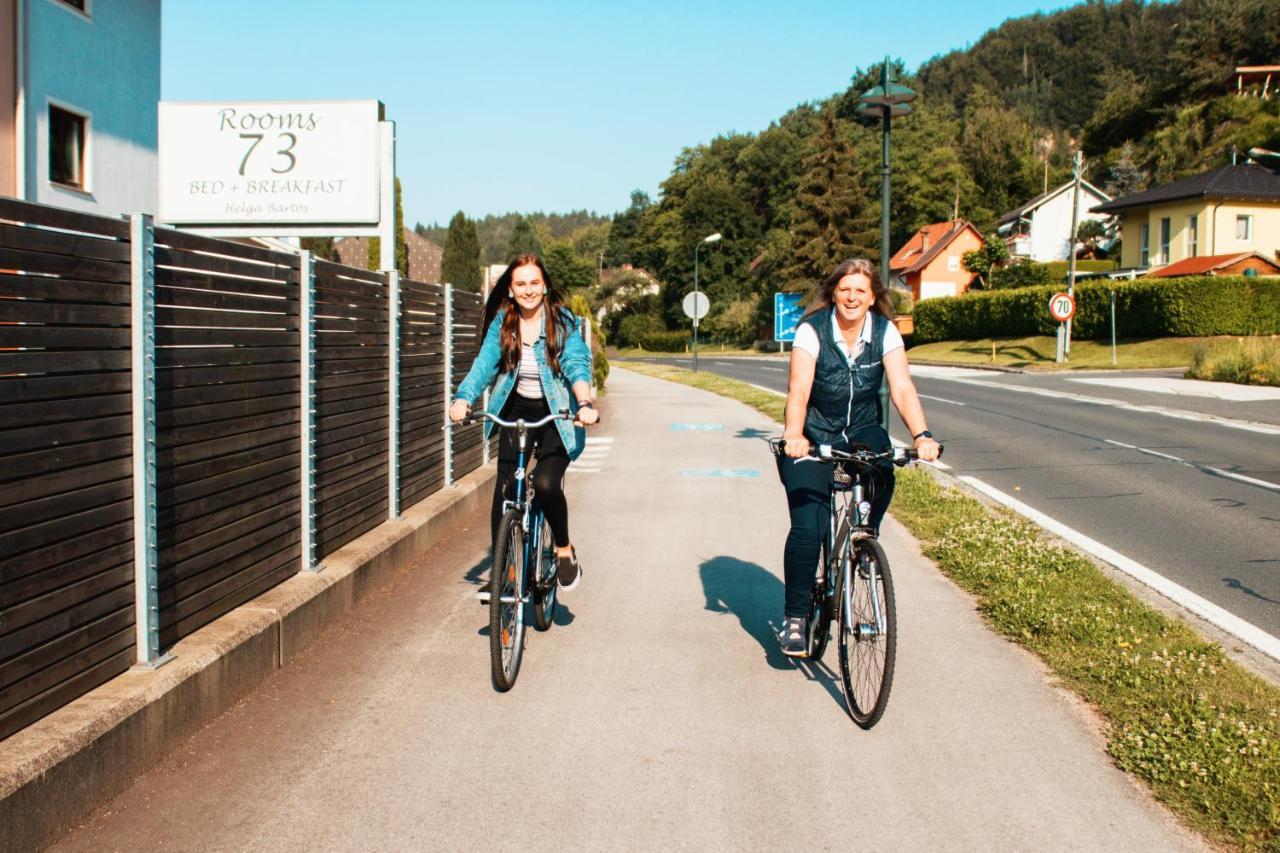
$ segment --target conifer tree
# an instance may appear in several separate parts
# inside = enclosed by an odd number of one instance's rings
[[[451,283],[457,288],[478,293],[481,287],[480,244],[475,223],[464,215],[463,211],[458,211],[451,219],[445,241],[443,252],[441,273],[443,281]]]
[[[401,185],[400,179],[396,177],[395,186],[394,229],[396,240],[395,256],[396,266],[402,276],[408,276],[408,251],[404,239],[404,230]],[[367,257],[368,269],[373,270],[379,270],[381,259],[381,238],[374,237],[369,240]]]
[[[541,241],[531,222],[525,216],[519,216],[516,221],[507,247],[506,258],[508,262],[523,254],[542,254],[543,249]]]
[[[814,151],[805,158],[793,209],[791,227],[791,259],[784,272],[785,287],[793,291],[817,283],[843,260],[868,251],[867,238],[870,224],[866,216],[866,194],[859,182],[857,156],[846,126],[829,107],[821,115]]]

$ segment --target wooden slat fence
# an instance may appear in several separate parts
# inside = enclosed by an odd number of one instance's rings
[[[445,346],[444,323],[445,296],[443,285],[401,280],[400,373],[400,505],[405,508],[429,496],[444,486],[444,403],[447,390],[444,386],[444,360]]]
[[[483,316],[483,300],[479,294],[455,290],[452,295],[453,313],[453,344],[451,389],[455,389],[465,376],[479,351]],[[478,424],[454,430],[452,476],[456,480],[477,469],[483,463],[482,426]]]
[[[155,230],[156,294],[158,565],[161,645],[165,647],[297,572],[300,551],[299,257],[160,228]]]
[[[321,558],[386,520],[388,511],[389,329],[387,279],[383,275],[316,260],[316,444],[317,554]]]
[[[134,596],[131,457],[130,298],[129,222],[0,199],[0,739],[127,669],[134,660]]]

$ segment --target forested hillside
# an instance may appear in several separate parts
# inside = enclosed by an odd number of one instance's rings
[[[893,122],[893,242],[896,247],[922,225],[960,214],[987,232],[1000,215],[1069,177],[1071,156],[1078,145],[1086,156],[1087,180],[1121,195],[1230,162],[1233,146],[1242,153],[1253,145],[1280,150],[1280,98],[1236,98],[1232,78],[1236,65],[1280,63],[1280,4],[1275,0],[1187,0],[1177,3],[1088,2],[1062,11],[1005,21],[969,48],[934,58],[915,70],[898,67],[901,80],[919,93],[914,115]],[[671,326],[684,325],[678,302],[692,285],[694,246],[706,235],[719,231],[725,239],[701,252],[700,280],[714,304],[706,331],[725,339],[750,340],[767,314],[764,296],[778,289],[802,289],[851,253],[879,257],[879,132],[854,114],[857,96],[875,83],[874,69],[859,69],[845,92],[796,107],[757,133],[733,133],[681,151],[656,200],[636,192],[629,207],[615,216],[605,255],[609,263],[633,262],[665,281],[662,316]]]
[[[596,243],[602,244],[610,223],[610,216],[582,210],[562,214],[532,213],[523,215],[533,226],[544,244],[556,241],[581,242],[586,234],[597,234]],[[481,248],[481,262],[486,264],[507,262],[506,252],[520,213],[511,212],[500,215],[488,215],[475,221]],[[414,231],[441,246],[445,246],[448,224],[428,226],[418,223]],[[599,246],[584,247],[584,253],[595,252]]]

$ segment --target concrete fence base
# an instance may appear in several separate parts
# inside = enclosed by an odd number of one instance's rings
[[[470,474],[323,559],[323,572],[299,574],[183,639],[172,650],[176,659],[157,670],[134,670],[111,680],[0,743],[0,850],[4,853],[35,850],[47,845],[97,806],[126,789],[138,775],[162,759],[182,740],[243,697],[289,661],[387,577],[441,539],[453,524],[489,504],[495,472],[488,466]]]

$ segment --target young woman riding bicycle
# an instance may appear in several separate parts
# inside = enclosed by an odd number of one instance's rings
[[[902,338],[890,320],[892,310],[885,287],[874,264],[862,258],[842,262],[819,286],[816,296],[802,318],[793,343],[784,424],[785,455],[778,456],[778,473],[786,490],[791,524],[784,551],[785,600],[784,623],[779,639],[784,654],[802,658],[807,652],[807,617],[815,572],[829,521],[829,501],[834,475],[834,466],[806,461],[811,445],[829,445],[841,451],[860,444],[878,452],[889,449],[892,443],[883,427],[880,395],[881,379],[887,377],[891,399],[912,436],[920,459],[936,461],[940,447],[928,431],[922,407],[910,376]],[[880,468],[882,480],[872,499],[871,524],[877,530],[893,495],[893,464],[887,461]]]
[[[538,255],[518,256],[498,279],[485,305],[482,346],[466,377],[460,384],[448,414],[454,422],[463,420],[487,387],[494,383],[488,411],[507,420],[536,420],[566,409],[577,412],[574,424],[560,419],[530,432],[529,439],[538,461],[530,479],[539,504],[552,530],[557,558],[557,577],[561,590],[573,590],[582,574],[569,534],[568,509],[563,490],[564,475],[569,463],[580,455],[585,445],[585,426],[599,420],[591,399],[591,355],[582,333],[582,321],[568,310]],[[496,536],[506,493],[514,481],[517,451],[514,435],[504,429],[499,438],[498,472],[491,512],[491,538]],[[483,435],[488,439],[494,425],[487,421]]]

